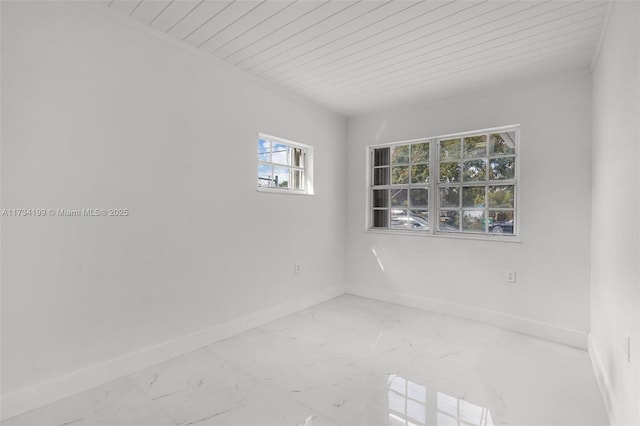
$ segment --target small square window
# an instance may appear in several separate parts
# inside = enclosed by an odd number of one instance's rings
[[[268,192],[283,192],[305,194],[313,194],[312,169],[312,148],[306,145],[267,135],[259,134],[258,139],[258,177],[257,186],[259,191]]]

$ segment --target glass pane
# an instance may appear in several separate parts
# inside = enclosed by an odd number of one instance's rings
[[[407,195],[408,190],[406,189],[403,189],[399,190],[392,190],[391,195],[391,206],[394,207],[406,207],[408,206]]]
[[[463,178],[465,182],[482,181],[486,181],[486,159],[479,160],[465,161],[463,164]]]
[[[401,146],[397,146],[391,147],[391,156],[392,164],[409,164],[409,145],[403,145]]]
[[[475,157],[481,157],[487,155],[487,139],[486,135],[478,135],[464,138],[464,155],[466,158]]]
[[[411,168],[411,183],[429,183],[429,164],[421,164],[419,165],[413,165]]]
[[[460,203],[459,194],[459,188],[455,187],[449,187],[445,188],[440,188],[440,207],[459,207]]]
[[[292,177],[291,188],[298,189],[304,189],[303,180],[303,171],[299,170],[293,170],[291,171]]]
[[[390,164],[390,150],[387,146],[386,148],[378,148],[374,149],[374,166],[385,166]]]
[[[409,166],[400,166],[396,167],[392,167],[391,176],[391,184],[405,184],[409,183]]]
[[[428,207],[428,189],[421,188],[419,189],[410,189],[410,203],[411,207],[415,207],[426,208]]]
[[[491,208],[514,208],[514,185],[506,185],[504,186],[490,186],[488,193],[488,206]]]
[[[273,175],[272,166],[264,165],[260,164],[258,167],[258,186],[263,187],[271,187],[275,186],[272,177]]]
[[[274,187],[287,188],[289,187],[290,173],[290,169],[283,167],[274,167]]]
[[[421,230],[428,230],[428,213],[424,211],[411,210],[407,215],[407,210],[401,209],[403,210],[394,209],[392,211],[390,227],[396,229]]]
[[[514,211],[509,211],[489,210],[489,232],[494,233],[499,233],[514,234]]]
[[[515,157],[506,157],[502,158],[494,158],[490,160],[490,180],[501,180],[514,179],[515,175]]]
[[[293,148],[292,146],[292,165],[299,167],[303,167],[303,160],[302,162],[303,156],[302,149],[300,148]]]
[[[413,144],[411,150],[411,163],[427,163],[429,160],[429,143]]]
[[[409,210],[409,219],[412,225],[412,229],[417,230],[415,229],[424,230],[428,230],[429,228],[428,210]]]
[[[378,168],[374,169],[373,174],[373,185],[375,186],[384,185],[388,185],[389,183],[389,169],[388,167],[384,167],[382,168]]]
[[[395,229],[407,229],[409,226],[407,211],[399,209],[392,210],[390,225],[390,228]]]
[[[373,210],[373,227],[378,228],[387,228],[388,226],[388,210]]]
[[[440,141],[440,160],[456,159],[460,158],[461,146],[461,139],[453,139],[447,140]]]
[[[448,162],[446,163],[440,163],[440,182],[445,183],[460,182],[460,164],[457,162]]]
[[[281,144],[274,142],[272,145],[272,162],[280,164],[289,164],[289,149],[290,149],[287,145]]]
[[[490,154],[511,154],[515,153],[515,131],[510,132],[506,132],[493,134],[490,135]]]
[[[373,193],[372,199],[373,207],[388,207],[389,201],[389,196],[388,198],[389,190],[384,189],[386,190],[374,190]]]
[[[259,161],[268,162],[270,161],[270,152],[271,146],[269,141],[260,138],[258,142],[258,159]]]
[[[463,215],[462,228],[464,232],[484,232],[485,230],[484,210],[463,210]]]
[[[479,187],[463,187],[462,189],[463,193],[462,198],[462,207],[485,207],[485,189],[484,185]]]
[[[459,232],[459,212],[456,210],[440,210],[439,217],[439,221],[438,230],[442,231],[451,232]]]

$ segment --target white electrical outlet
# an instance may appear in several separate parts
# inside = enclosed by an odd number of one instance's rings
[[[506,275],[506,281],[509,283],[515,283],[516,281],[516,272],[514,271],[508,271]]]
[[[294,264],[294,272],[295,274],[299,274],[301,270],[300,264],[296,264],[298,263]]]

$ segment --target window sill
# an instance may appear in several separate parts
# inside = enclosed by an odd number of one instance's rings
[[[422,232],[418,231],[414,232],[410,231],[395,230],[389,229],[366,229],[365,232],[368,233],[386,235],[394,235],[426,237],[449,239],[465,240],[486,241],[506,243],[521,243],[520,237],[516,235],[484,234],[471,234],[438,232],[426,231]]]
[[[301,196],[310,195],[314,195],[313,192],[309,192],[297,190],[287,189],[280,189],[264,187],[258,187],[257,192],[269,193],[289,195],[303,195]]]

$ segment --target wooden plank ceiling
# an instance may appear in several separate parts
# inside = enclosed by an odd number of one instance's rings
[[[490,0],[486,1],[330,0],[104,0],[103,6],[143,23],[343,116],[355,116],[372,110],[420,99],[435,98],[535,75],[588,66],[595,52],[608,8],[607,1],[526,0],[522,1]]]

